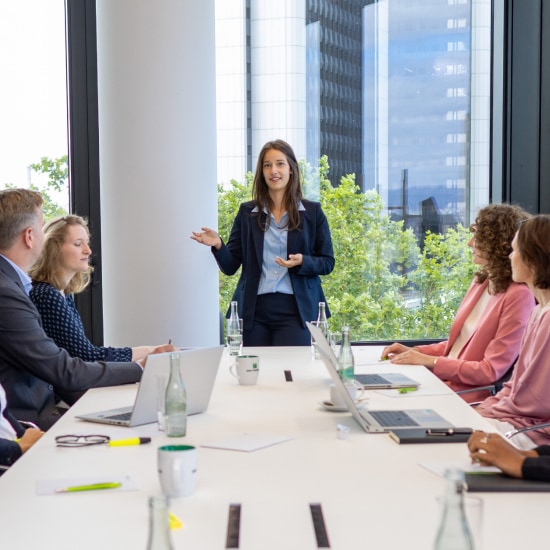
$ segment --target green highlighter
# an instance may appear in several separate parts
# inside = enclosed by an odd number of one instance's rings
[[[401,394],[403,394],[411,392],[417,391],[417,388],[415,387],[401,387],[403,388],[399,388],[398,391]]]
[[[54,490],[57,493],[76,492],[94,490],[114,489],[122,486],[122,483],[118,482],[105,482],[101,483],[91,484],[87,485],[73,486]]]

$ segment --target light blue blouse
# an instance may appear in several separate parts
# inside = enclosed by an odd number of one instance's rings
[[[289,273],[287,268],[278,265],[275,261],[276,256],[284,259],[288,259],[287,245],[288,229],[287,223],[289,214],[285,212],[277,224],[272,213],[268,229],[264,234],[263,259],[258,294],[275,293],[294,294]],[[306,210],[301,201],[298,210]],[[258,211],[256,207],[253,211]],[[263,210],[267,213],[266,209]]]

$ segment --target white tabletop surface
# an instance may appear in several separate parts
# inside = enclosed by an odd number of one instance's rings
[[[171,509],[184,523],[183,529],[171,531],[175,548],[208,550],[225,548],[229,504],[242,504],[240,546],[244,550],[305,550],[317,548],[309,507],[311,503],[321,503],[331,548],[431,549],[439,519],[436,498],[443,491],[443,479],[419,464],[468,462],[466,444],[398,445],[385,434],[365,434],[348,413],[326,412],[319,403],[329,396],[329,377],[323,362],[311,358],[310,348],[247,348],[245,353],[257,353],[261,359],[258,386],[240,386],[227,369],[233,360],[224,352],[208,412],[189,417],[186,438],[167,438],[154,424],[131,429],[75,421],[74,415],[133,403],[135,385],[91,390],[26,454],[0,480],[0,540],[6,549],[145,549],[148,531],[147,497],[161,493],[156,470],[156,448],[165,443],[183,443],[198,446],[198,485],[194,496],[172,500]],[[380,347],[355,347],[356,372],[401,371],[420,381],[424,391],[393,397],[369,390],[369,408],[433,408],[455,425],[488,429],[485,421],[425,368],[377,363]],[[547,541],[543,529],[550,494],[481,494],[484,501],[483,550],[524,548],[525,544]],[[130,475],[138,490],[115,490],[37,496],[36,481],[99,478],[105,481],[125,475]],[[99,433],[121,438],[137,435],[154,437],[152,444],[128,447],[55,448],[54,436],[69,433],[86,434]],[[250,453],[201,447],[245,434],[290,437],[289,441]],[[337,439],[337,424],[349,427],[349,439]],[[293,382],[285,381],[284,370],[291,370]]]

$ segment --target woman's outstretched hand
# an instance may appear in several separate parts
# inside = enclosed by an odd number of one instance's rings
[[[200,232],[193,232],[190,238],[194,240],[199,243],[203,244],[207,246],[214,247],[217,251],[222,247],[222,241],[220,237],[217,232],[212,229],[206,227],[202,227]]]

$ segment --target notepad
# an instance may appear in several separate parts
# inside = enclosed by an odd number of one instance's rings
[[[529,480],[514,478],[501,473],[471,473],[465,472],[465,484],[467,492],[550,492],[550,482]]]
[[[473,430],[466,428],[462,428],[456,429],[462,432],[470,431],[468,433],[458,433],[450,435],[443,434],[431,435],[429,434],[429,430],[422,428],[410,428],[398,429],[397,428],[390,430],[389,435],[393,440],[400,444],[419,444],[442,443],[463,443],[467,442]]]

